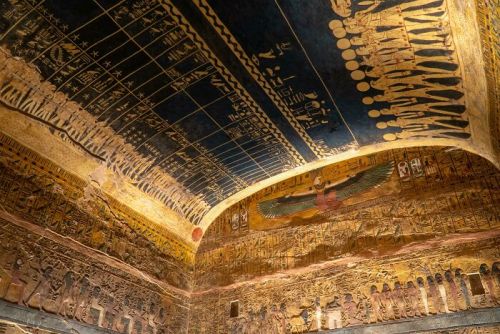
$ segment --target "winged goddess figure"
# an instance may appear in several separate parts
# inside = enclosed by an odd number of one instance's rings
[[[333,184],[327,186],[320,176],[316,177],[313,182],[313,189],[307,192],[297,193],[282,197],[268,200],[258,203],[258,210],[264,217],[269,219],[280,218],[311,209],[316,208],[323,211],[329,208],[335,208],[341,205],[343,201],[353,196],[373,188],[377,187],[389,179],[393,172],[394,168],[393,162],[390,162],[378,165],[357,173],[353,176],[349,176]]]

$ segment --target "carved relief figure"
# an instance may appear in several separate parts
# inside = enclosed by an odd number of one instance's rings
[[[445,286],[444,287],[442,275],[439,273],[438,272],[435,276],[436,282],[438,286],[439,296],[440,294],[441,304],[443,305],[445,314],[446,313],[450,313],[448,306],[448,302],[447,297]]]
[[[69,271],[63,276],[63,284],[60,288],[60,292],[59,307],[57,311],[58,314],[64,316],[64,317],[68,316],[68,312],[72,306],[76,308],[76,300],[79,288],[77,283],[78,283],[73,272]]]
[[[342,308],[339,302],[339,299],[336,295],[333,300],[334,301],[332,301],[326,305],[326,318],[327,328],[329,329],[333,329],[342,328]]]
[[[406,296],[407,299],[409,304],[410,313],[409,315],[413,317],[416,316],[420,317],[421,315],[419,304],[419,298],[420,294],[419,292],[412,281],[408,281],[407,286],[405,290]]]
[[[6,288],[1,290],[0,298],[13,303],[19,303],[20,306],[33,308],[40,312],[48,312],[58,316],[93,325],[117,332],[132,334],[135,329],[135,334],[178,332],[181,315],[174,312],[168,319],[164,308],[158,311],[156,305],[160,304],[163,297],[150,283],[119,268],[111,267],[112,272],[100,269],[110,265],[100,263],[94,258],[90,259],[88,254],[95,255],[92,251],[85,248],[88,253],[80,253],[75,249],[82,249],[81,245],[69,247],[45,237],[27,233],[24,228],[0,219],[0,239],[13,241],[0,243],[0,268],[6,268],[12,263],[12,271],[1,271],[2,285],[6,282]],[[130,305],[124,294],[142,296],[134,299],[138,307],[126,308]],[[149,308],[141,307],[142,299],[148,299]],[[134,322],[131,317],[138,318],[139,326],[132,326]],[[73,241],[64,240],[71,246]],[[174,294],[168,298],[176,298]]]
[[[98,286],[94,286],[91,293],[90,294],[90,302],[88,306],[89,310],[88,319],[88,321],[92,322],[92,321],[91,317],[93,312],[97,311],[98,316],[97,317],[97,326],[102,327],[103,325],[105,313],[105,309],[101,304],[101,300],[102,300],[104,296],[102,294],[101,288]]]
[[[427,281],[429,292],[430,300],[432,301],[431,305],[432,305],[433,314],[440,313],[442,309],[442,300],[439,294],[438,289],[435,282],[433,277],[431,276],[427,276]]]
[[[310,329],[312,331],[320,331],[322,327],[322,322],[323,314],[320,303],[320,299],[317,297],[314,302],[313,305],[312,310],[313,314],[312,319],[312,325]]]
[[[383,305],[382,304],[380,292],[378,290],[377,286],[373,285],[372,285],[370,289],[371,290],[370,299],[373,312],[373,313],[375,317],[374,322],[376,322],[383,321],[384,317],[382,310]]]
[[[417,280],[417,284],[418,284],[422,302],[424,306],[426,316],[430,314],[430,310],[429,306],[427,293],[425,287],[424,280],[422,277],[418,277]]]
[[[399,318],[407,318],[406,306],[404,292],[401,286],[401,282],[395,282],[394,286],[393,295],[393,299],[395,303],[395,305],[398,311]]]
[[[130,299],[128,295],[125,295],[122,307],[122,312],[120,315],[120,322],[118,325],[120,332],[125,332],[123,333],[131,334],[133,330],[134,326],[134,319],[132,315],[129,313],[131,313],[130,304]]]
[[[360,314],[357,303],[354,300],[351,294],[346,294],[344,297],[344,301],[342,305],[342,306],[346,321],[346,326],[357,325],[362,323],[363,321],[361,320],[362,316]]]
[[[21,271],[21,267],[23,264],[23,260],[20,258],[16,258],[12,265],[12,268],[10,274],[10,279],[5,281],[9,283],[4,285],[6,286],[5,290],[5,294],[3,298],[10,301],[15,302],[20,305],[24,304],[24,293],[26,285],[26,281],[23,280]]]
[[[454,309],[456,311],[460,310],[459,303],[459,295],[455,280],[450,270],[446,270],[448,271],[445,271],[445,278],[448,284],[451,297],[453,301]]]
[[[467,275],[463,274],[461,270],[457,268],[455,272],[455,276],[459,281],[461,292],[464,299],[465,305],[465,309],[470,309],[472,308],[471,301],[469,293],[470,289],[469,288],[468,279]]]
[[[479,269],[481,276],[482,280],[486,283],[487,291],[488,295],[490,299],[493,304],[498,304],[496,296],[495,286],[494,279],[490,270],[487,265],[483,263],[484,264],[481,264]]]
[[[498,288],[500,288],[500,262],[494,262],[492,265],[492,274],[494,278]]]
[[[384,283],[383,286],[381,294],[381,302],[384,310],[385,318],[388,319],[394,320],[395,319],[394,308],[393,309],[394,304],[392,291],[387,283]]]

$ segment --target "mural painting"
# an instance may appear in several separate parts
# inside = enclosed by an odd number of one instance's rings
[[[101,333],[144,334],[284,334],[332,331],[409,333],[418,328],[423,333],[500,334],[500,174],[498,169],[499,95],[498,0],[249,0],[4,0],[0,2],[0,334]]]
[[[334,210],[345,204],[358,202],[371,197],[385,195],[380,191],[372,191],[382,185],[386,186],[394,171],[393,162],[373,166],[355,173],[355,171],[341,179],[334,179],[330,176],[339,177],[338,168],[332,167],[310,172],[306,175],[302,175],[294,178],[307,180],[303,186],[294,186],[292,193],[288,187],[286,195],[270,199],[261,199],[256,205],[257,214],[253,214],[255,210],[250,210],[250,227],[258,230],[258,223],[254,223],[253,219],[258,220],[259,218],[264,221],[260,225],[271,227],[280,221],[287,221],[292,224],[301,218],[313,217],[328,210]],[[362,158],[357,161],[366,162],[367,158]]]
[[[310,2],[259,0],[252,4],[239,1],[228,3],[206,0],[182,1],[178,0],[132,1],[53,1],[7,0],[0,7],[1,80],[0,99],[3,106],[35,121],[111,170],[144,193],[165,204],[176,218],[197,225],[210,210],[229,197],[261,181],[312,161],[368,145],[405,139],[451,139],[470,145],[475,144],[471,130],[468,100],[481,98],[472,86],[464,90],[465,78],[452,25],[453,14],[447,0],[375,1],[345,1],[329,0]],[[482,126],[489,122],[476,120]]]
[[[313,222],[321,222],[332,216],[353,210],[358,206],[368,205],[398,196],[412,196],[410,188],[421,189],[425,183],[445,182],[446,178],[452,177],[457,164],[462,164],[463,168],[461,175],[471,175],[473,161],[464,155],[456,162],[450,161],[447,153],[423,149],[409,149],[400,151],[384,152],[366,156],[331,165],[296,176],[261,190],[241,203],[228,209],[218,220],[230,221],[236,231],[242,224],[252,230],[264,230],[309,224]]]
[[[192,318],[194,333],[303,333],[353,327],[413,320],[417,322],[429,318],[462,313],[462,317],[477,309],[498,307],[500,294],[499,265],[494,259],[498,259],[498,232],[495,237],[470,243],[450,244],[401,252],[396,256],[390,255],[379,258],[351,259],[356,262],[331,262],[323,266],[295,272],[290,276],[285,274],[269,276],[264,280],[254,280],[222,289],[201,291],[195,295],[196,304]],[[239,312],[237,316],[232,316],[229,311],[230,301],[238,300]],[[211,323],[210,331],[206,331],[202,323]],[[462,253],[473,252],[473,257]],[[215,309],[207,305],[217,305]]]
[[[0,236],[2,240],[0,247],[0,300],[56,315],[60,317],[110,330],[114,332],[131,334],[182,333],[186,330],[185,318],[183,314],[187,309],[186,303],[182,301],[182,295],[175,295],[175,291],[170,291],[168,295],[153,282],[147,283],[129,267],[120,265],[118,261],[110,261],[104,256],[84,248],[73,242],[66,242],[65,246],[61,245],[62,238],[52,235],[40,236],[29,223],[20,226],[1,219]]]
[[[460,66],[450,28],[446,1],[423,0],[401,1],[327,1],[307,2],[262,0],[252,4],[233,3],[228,5],[209,0],[195,0],[197,6],[255,78],[275,103],[286,105],[289,118],[295,118],[317,145],[327,153],[333,142],[352,140],[360,146],[370,141],[405,139],[419,137],[469,138],[468,119],[464,101]],[[238,10],[248,13],[242,18],[230,14]],[[248,29],[254,30],[256,34],[247,34]],[[300,71],[294,66],[301,62]]]
[[[314,177],[311,190],[303,192],[294,192],[285,196],[271,200],[262,201],[258,203],[258,211],[266,218],[279,218],[291,215],[312,209],[323,211],[329,208],[334,208],[340,206],[342,202],[350,198],[380,185],[389,179],[393,172],[393,167],[391,163],[379,165],[360,172],[352,176],[348,176],[344,179],[333,183],[329,180],[323,180],[322,171],[317,173],[310,172],[311,175],[319,174]]]
[[[276,184],[261,191],[227,209],[212,225],[203,238],[196,256],[194,287],[207,289],[213,286],[225,286],[288,270],[293,270],[349,255],[390,254],[415,242],[431,241],[436,238],[452,238],[457,235],[495,230],[499,228],[499,184],[498,173],[492,165],[485,160],[457,149],[428,147],[387,151],[330,165],[315,173],[302,174]],[[320,175],[326,187],[331,186],[331,193],[341,193],[349,188],[354,189],[353,196],[340,200],[328,200],[328,195],[315,191],[314,182]],[[268,210],[299,207],[297,212],[280,217],[265,218],[258,208],[263,203],[275,203]],[[291,205],[286,194],[304,194],[308,195],[307,209],[302,211],[303,206],[295,204]],[[368,175],[375,176],[377,186],[362,179]],[[350,180],[361,179],[352,187]],[[324,204],[325,208],[319,208],[317,203]]]
[[[63,173],[57,166],[8,137],[0,134],[0,216],[3,212],[25,219],[38,226],[73,239],[85,245],[136,267],[151,276],[179,288],[189,288],[195,254],[188,246],[174,235],[144,218],[144,217],[102,193],[99,189],[68,173]]]

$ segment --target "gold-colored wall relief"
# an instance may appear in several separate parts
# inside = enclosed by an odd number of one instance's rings
[[[190,323],[194,333],[300,333],[381,323],[392,323],[402,320],[408,321],[484,308],[498,307],[500,298],[499,235],[498,230],[494,233],[485,233],[472,239],[452,240],[433,244],[408,246],[399,251],[379,256],[372,253],[369,259],[354,255],[312,266],[306,270],[294,270],[218,289],[211,289],[194,294]],[[383,333],[384,327],[378,328]]]
[[[498,131],[489,131],[499,112],[498,101],[491,93],[499,88],[498,80],[486,80],[495,76],[497,66],[487,61],[483,63],[481,48],[470,48],[481,40],[490,51],[486,51],[485,58],[494,58],[498,48],[496,32],[498,9],[495,1],[431,1],[421,0],[397,2],[393,1],[378,1],[356,2],[331,0],[329,9],[337,17],[329,23],[330,36],[342,56],[343,65],[351,75],[347,78],[356,84],[366,107],[365,113],[384,134],[385,144],[394,144],[383,149],[399,148],[421,140],[420,145],[447,145],[460,147],[480,154],[497,164],[498,158]],[[217,6],[209,1],[199,0],[195,4],[242,62],[254,76],[260,75],[258,68],[245,53],[245,46],[235,35],[217,12]],[[227,200],[225,204],[212,209],[201,224],[207,227],[227,207],[272,183],[268,182],[264,185],[255,185]],[[265,62],[265,58],[280,58],[281,53],[268,51],[254,56]],[[343,159],[362,154],[362,146],[348,155]],[[365,153],[373,153],[378,148],[370,146]],[[264,75],[275,68],[260,68]],[[314,168],[305,166],[293,175]],[[301,30],[291,19],[291,29]],[[482,28],[477,25],[476,19],[483,22]],[[377,105],[377,100],[385,102],[385,106]],[[287,0],[281,4],[286,10]],[[270,83],[277,79],[271,75]],[[443,144],[444,137],[449,141]],[[322,6],[318,6],[318,15]]]
[[[119,34],[102,35],[94,41],[85,40],[79,33],[96,24],[94,20],[73,26],[71,9],[63,16],[55,4],[13,0],[5,2],[1,12],[0,95],[3,119],[11,111],[26,116],[85,154],[89,161],[105,166],[118,178],[162,205],[166,224],[188,241],[195,224],[206,230],[216,215],[234,200],[229,197],[241,192],[236,198],[242,198],[258,189],[266,179],[300,168],[302,172],[312,167],[307,165],[320,157],[326,159],[346,153],[351,157],[374,145],[392,144],[390,148],[418,142],[422,145],[459,145],[497,162],[495,141],[488,128],[496,128],[495,117],[498,108],[496,50],[498,44],[495,31],[497,12],[495,1],[484,2],[449,0],[373,1],[356,3],[326,0],[318,7],[322,18],[328,17],[317,32],[326,35],[332,54],[331,61],[313,81],[332,71],[337,82],[348,80],[354,105],[322,106],[343,98],[338,96],[324,98],[323,89],[335,92],[330,81],[321,89],[302,87],[295,82],[301,73],[285,70],[286,64],[295,62],[283,56],[303,46],[298,65],[308,50],[306,34],[273,41],[272,46],[281,45],[279,56],[265,45],[259,50],[250,50],[233,24],[215,4],[204,0],[195,1],[192,9],[212,24],[213,32],[200,31],[184,4],[173,1],[136,2],[132,9],[123,4],[114,4],[109,12],[93,0],[81,6],[95,9],[116,29],[135,29],[135,24],[143,26],[136,36],[126,36],[118,42],[137,44],[135,37],[143,36],[145,45],[125,59],[113,48],[103,48]],[[232,143],[247,135],[264,147],[268,158],[257,162],[259,156],[245,151],[257,168],[241,173],[232,171],[229,155],[214,153],[211,147],[196,142],[205,136],[190,132],[200,121],[183,127],[177,122],[191,114],[176,114],[183,103],[173,103],[162,109],[165,101],[203,80],[208,81],[201,91],[189,92],[189,100],[198,112],[229,97],[229,104],[211,115],[208,123],[228,112],[229,125],[208,130],[207,135],[219,131]],[[140,71],[117,70],[134,56],[157,65],[161,59],[150,55],[152,45],[168,48],[167,59],[176,65],[192,56],[195,66],[185,73],[174,65],[159,69],[147,82],[163,75],[171,81],[168,85],[155,87],[149,97],[134,80],[124,80]],[[220,44],[231,51],[247,72],[241,77],[235,74],[235,67],[213,47]],[[293,6],[288,2],[276,5],[293,26]],[[256,92],[244,82],[251,81],[262,89],[270,101],[255,100]],[[218,94],[206,104],[197,101],[195,95],[208,96],[213,89]],[[153,104],[150,98],[170,89],[174,90]],[[267,13],[249,11],[248,15],[268,20]],[[352,117],[352,110],[360,113],[362,128],[356,130],[358,120]],[[484,49],[469,48],[481,37]],[[341,133],[340,123],[349,128],[347,140]],[[242,175],[260,172],[264,174],[248,180]],[[157,207],[139,206],[142,211],[156,211]],[[186,148],[195,145],[197,153],[191,156]],[[327,123],[330,131],[316,138]],[[277,126],[281,121],[288,122],[289,130]],[[338,112],[343,121],[327,118]],[[313,156],[300,150],[302,141]],[[304,27],[296,27],[295,35],[304,34]],[[125,127],[113,128],[110,124],[117,121]],[[290,139],[296,135],[300,138],[297,143]],[[235,183],[228,186],[227,176]],[[275,109],[273,116],[267,109]],[[272,168],[265,165],[272,160]]]
[[[490,120],[492,144],[497,151],[497,155],[500,147],[500,36],[500,2],[496,0],[483,1],[479,0],[474,3],[476,3],[477,17],[481,39],[482,51],[486,70],[486,75],[488,82],[488,90],[490,114]]]
[[[170,176],[154,165],[152,161],[145,158],[120,136],[116,135],[112,128],[89,113],[65,94],[56,90],[55,86],[48,81],[44,81],[36,67],[28,64],[19,58],[12,56],[9,50],[0,47],[0,101],[3,106],[37,121],[48,127],[53,133],[78,149],[88,154],[90,159],[98,161],[110,169],[118,176],[124,178],[146,194],[160,201],[170,209],[171,219],[175,221],[189,220],[207,210],[206,204],[191,195]],[[153,119],[149,121],[155,124],[161,121]]]
[[[164,228],[153,223],[124,205],[103,193],[96,187],[63,170],[35,153],[23,147],[10,138],[0,134],[0,209],[5,213],[9,213],[77,241],[127,263],[141,270],[146,274],[183,289],[189,289],[194,258],[194,254],[191,248],[175,235]]]
[[[372,254],[389,253],[414,242],[421,242],[435,238],[452,238],[462,234],[498,229],[499,175],[495,167],[484,159],[460,150],[452,150],[444,148],[415,148],[388,151],[335,164],[315,171],[300,175],[272,186],[233,206],[218,218],[207,232],[199,248],[196,259],[195,285],[199,290],[236,283],[252,278],[305,266],[350,254],[358,254],[368,257]],[[383,174],[374,173],[381,165]]]
[[[184,295],[171,289],[167,289],[153,280],[148,280],[133,268],[73,241],[67,241],[63,244],[63,238],[52,233],[39,234],[44,231],[27,222],[21,221],[11,222],[1,218],[0,233],[0,299],[21,306],[57,315],[64,318],[123,333],[185,333],[187,329],[185,314],[189,308]]]
[[[421,324],[440,324],[435,331],[423,326],[422,334],[500,334],[500,39],[500,0],[319,0],[315,2],[288,0],[221,1],[211,0],[77,0],[0,0],[0,334],[71,332],[87,333],[157,334],[178,333],[285,334],[335,330],[344,333],[401,326],[401,332],[411,332]],[[465,323],[481,313],[498,317],[479,325]],[[72,330],[61,329],[64,323],[76,325]],[[448,320],[457,326],[443,330]]]

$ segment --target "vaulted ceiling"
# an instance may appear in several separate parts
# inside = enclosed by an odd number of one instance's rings
[[[89,178],[127,204],[165,224],[188,239],[195,224],[205,228],[228,205],[276,181],[328,163],[394,147],[425,145],[460,146],[497,162],[496,121],[498,102],[497,25],[488,23],[496,4],[477,4],[473,1],[427,0],[396,0],[374,1],[322,0],[309,1],[279,0],[232,1],[210,0],[8,0],[0,2],[0,72],[1,130],[29,145],[69,170]]]

